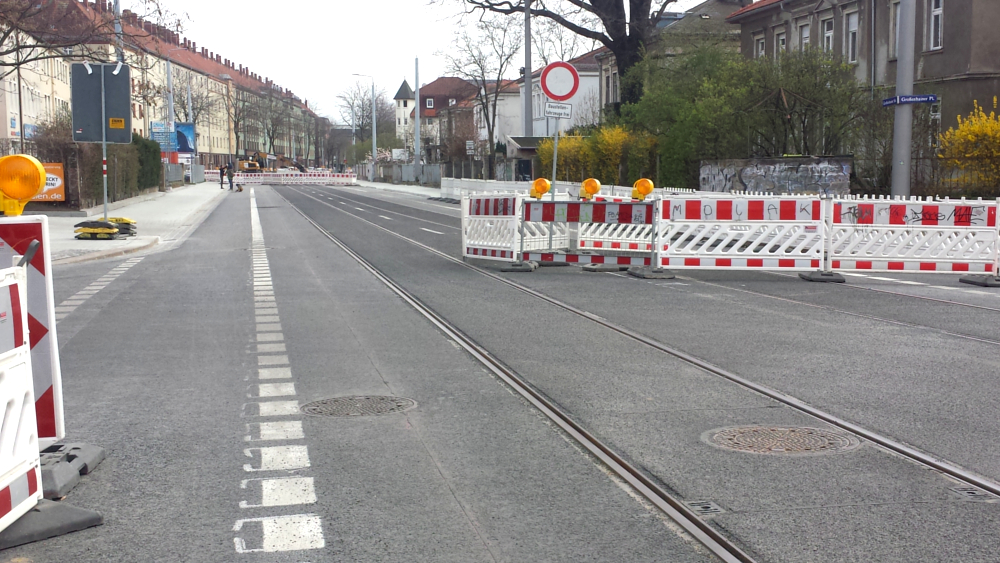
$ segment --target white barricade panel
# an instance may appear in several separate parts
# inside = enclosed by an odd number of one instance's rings
[[[834,270],[954,272],[990,273],[995,270],[998,250],[997,207],[995,202],[965,201],[847,200],[834,202],[831,234],[831,263]]]
[[[518,227],[521,202],[517,195],[506,195],[502,196],[483,196],[465,197],[462,201],[462,235],[463,255],[510,262],[516,259],[518,244]]]
[[[823,205],[819,197],[759,197],[731,196],[727,198],[673,197],[660,201],[660,219],[657,239],[660,246],[658,263],[660,267],[706,269],[759,269],[808,270],[821,268],[824,249]]]
[[[38,240],[41,244],[27,268],[27,306],[26,310],[33,370],[32,377],[34,382],[35,412],[38,428],[38,438],[42,447],[46,447],[65,436],[61,382],[61,373],[55,317],[55,303],[52,283],[48,225],[46,216],[14,216],[0,218],[0,264],[11,264],[14,255],[23,255],[33,240]]]
[[[0,270],[0,404],[5,405],[0,425],[0,530],[4,529],[33,507],[42,496],[39,471],[39,451],[38,428],[35,413],[34,383],[32,377],[30,345],[27,341],[28,326],[25,272],[19,268]]]

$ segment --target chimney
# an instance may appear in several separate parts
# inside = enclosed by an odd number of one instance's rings
[[[222,64],[222,58],[220,54],[216,54],[215,57],[215,59],[218,64]]]

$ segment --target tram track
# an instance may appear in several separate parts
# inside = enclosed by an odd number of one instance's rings
[[[650,347],[738,385],[768,397],[784,405],[876,444],[919,464],[941,472],[966,484],[971,485],[1000,496],[1000,483],[969,471],[957,465],[867,429],[810,405],[802,400],[766,386],[751,381],[707,361],[613,322],[507,278],[474,265],[345,210],[337,207],[293,188],[294,191],[357,219],[448,261],[461,265],[495,281],[499,282]],[[949,333],[932,326],[909,323],[869,315],[870,319],[911,326],[943,333]],[[1000,344],[1000,342],[958,333],[954,335],[991,344]],[[786,298],[777,298],[803,305],[824,308],[829,307]],[[860,314],[835,308],[828,308],[835,312],[853,315]],[[701,282],[732,290],[732,287],[711,282]],[[778,297],[749,290],[741,290],[771,298]],[[309,220],[303,213],[292,205],[301,214]]]

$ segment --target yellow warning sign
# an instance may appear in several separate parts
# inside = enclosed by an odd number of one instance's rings
[[[109,128],[114,129],[125,129],[125,119],[121,118],[109,118]]]

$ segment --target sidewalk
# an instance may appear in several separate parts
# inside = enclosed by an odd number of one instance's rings
[[[201,222],[230,191],[219,189],[218,182],[206,182],[175,188],[169,192],[159,192],[151,196],[137,197],[134,202],[126,200],[115,209],[108,211],[108,217],[125,217],[137,221],[138,236],[109,240],[80,240],[75,238],[74,225],[87,220],[101,220],[103,216],[103,205],[87,210],[89,217],[50,216],[48,220],[50,237],[50,251],[53,264],[66,264],[124,255],[149,249],[159,244],[176,240],[183,237]]]
[[[434,197],[441,197],[442,192],[440,188],[410,185],[396,184],[377,182],[372,182],[365,180],[358,180],[358,186],[380,190],[392,191],[424,196],[429,198]]]

